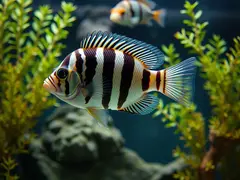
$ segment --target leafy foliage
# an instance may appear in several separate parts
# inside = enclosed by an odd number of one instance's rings
[[[164,105],[161,99],[157,109],[154,115],[154,117],[161,115],[162,117],[162,121],[167,124],[164,126],[168,128],[172,127],[176,127],[175,134],[181,134],[180,139],[185,142],[185,148],[188,148],[190,154],[186,155],[184,152],[179,146],[175,149],[173,154],[175,158],[179,157],[183,158],[187,164],[194,168],[198,168],[198,166],[204,154],[203,150],[206,142],[204,134],[204,120],[201,113],[195,112],[196,108],[193,104],[187,108],[181,105],[176,103],[172,103]],[[187,170],[183,173],[187,174],[191,174],[191,177],[197,177],[197,172],[191,172]]]
[[[36,118],[46,109],[54,105],[56,100],[47,98],[49,94],[42,88],[43,80],[57,64],[57,59],[61,54],[62,49],[65,47],[61,40],[66,39],[68,34],[67,27],[70,27],[75,19],[71,14],[76,8],[72,3],[61,2],[61,11],[54,15],[52,9],[47,5],[41,6],[32,13],[32,0],[3,0],[0,6],[0,69],[1,71],[0,76],[1,80],[0,95],[1,99],[0,106],[0,159],[1,165],[6,171],[5,177],[16,179],[16,176],[11,176],[9,172],[17,166],[14,160],[14,156],[25,151],[25,145],[29,143],[29,139],[34,135],[31,131],[36,122]],[[26,138],[28,132],[30,136]]]
[[[201,71],[201,76],[205,79],[205,83],[204,87],[207,91],[209,95],[212,108],[212,115],[209,121],[209,134],[215,134],[214,138],[208,139],[211,143],[219,140],[219,142],[232,142],[235,144],[240,138],[240,79],[240,36],[233,39],[234,47],[228,48],[225,41],[218,35],[213,35],[211,39],[206,39],[206,28],[209,22],[200,22],[199,20],[202,14],[201,10],[195,11],[198,5],[198,1],[192,4],[186,0],[184,8],[181,12],[189,17],[182,22],[186,26],[174,35],[189,52],[189,53],[197,56],[199,61],[197,63]],[[174,152],[174,156],[180,157],[184,158],[189,167],[182,172],[178,172],[175,176],[175,178],[182,179],[200,179],[198,171],[203,167],[205,172],[213,171],[221,160],[222,167],[230,166],[229,158],[224,158],[228,155],[222,150],[217,155],[212,152],[213,157],[218,156],[220,161],[216,161],[218,158],[208,159],[205,146],[207,142],[205,135],[205,123],[201,114],[201,113],[196,112],[195,104],[190,107],[184,107],[175,103],[173,103],[163,106],[163,102],[161,100],[158,109],[154,115],[155,117],[161,115],[167,127],[176,127],[176,132],[181,134],[181,140],[184,140],[188,153],[183,148],[177,147]],[[161,46],[167,57],[166,59],[169,66],[179,62],[179,56],[173,44],[168,45],[170,46]],[[236,156],[237,151],[234,147],[229,145],[225,146],[234,148],[226,148],[232,152],[230,153],[235,153],[235,157],[239,162],[239,152]],[[221,171],[223,178],[226,171],[226,169]],[[214,148],[218,148],[215,143],[213,143]]]

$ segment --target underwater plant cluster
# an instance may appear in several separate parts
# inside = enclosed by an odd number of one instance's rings
[[[47,5],[41,6],[37,9],[33,11],[32,4],[32,0],[3,0],[0,4],[0,77],[1,81],[0,92],[0,155],[0,171],[8,180],[19,179],[12,171],[17,167],[16,155],[27,152],[27,146],[35,135],[33,129],[36,124],[38,117],[48,108],[53,106],[56,102],[54,98],[48,98],[49,94],[42,88],[43,79],[57,63],[57,57],[61,56],[61,51],[65,46],[61,41],[67,37],[68,33],[67,28],[71,26],[75,19],[72,13],[76,8],[72,3],[61,2],[61,10],[54,15],[51,7]]]
[[[180,135],[180,140],[184,141],[184,147],[177,147],[173,152],[174,157],[182,157],[190,167],[175,174],[175,178],[180,179],[189,179],[193,180],[198,179],[207,180],[216,179],[218,173],[224,179],[239,179],[240,175],[238,170],[240,159],[239,143],[240,137],[240,62],[240,36],[233,39],[232,47],[229,48],[223,38],[215,34],[210,39],[206,39],[208,22],[201,22],[200,18],[203,12],[201,10],[197,10],[198,2],[192,3],[185,1],[184,9],[180,12],[188,17],[183,21],[184,27],[173,36],[192,54],[196,55],[198,59],[197,65],[200,69],[202,78],[205,80],[204,89],[208,92],[210,103],[212,107],[210,119],[204,119],[202,114],[197,111],[197,107],[193,104],[187,108],[176,103],[172,103],[164,105],[161,100],[157,110],[154,115],[155,117],[161,115],[162,121],[166,123],[166,127],[172,127],[176,128],[176,133]],[[180,61],[180,55],[177,51],[173,43],[168,46],[162,46],[162,49],[166,55],[166,61],[171,65]]]

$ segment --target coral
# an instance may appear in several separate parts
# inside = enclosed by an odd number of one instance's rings
[[[174,156],[184,158],[189,167],[185,170],[177,173],[175,177],[179,179],[202,179],[207,180],[215,179],[216,172],[220,172],[222,179],[239,179],[240,175],[238,170],[234,170],[234,167],[239,167],[240,157],[239,149],[240,139],[240,83],[239,79],[240,75],[240,37],[233,38],[233,47],[228,48],[225,41],[218,35],[214,35],[209,39],[206,38],[207,28],[208,22],[200,23],[200,18],[202,14],[202,10],[196,11],[198,1],[192,4],[186,0],[184,7],[186,8],[180,12],[190,17],[182,22],[186,27],[175,34],[175,38],[183,45],[185,49],[189,50],[189,54],[194,54],[198,59],[197,65],[200,67],[201,75],[205,80],[204,89],[208,92],[212,108],[211,113],[211,118],[207,120],[211,123],[207,129],[206,124],[200,112],[196,112],[196,106],[185,107],[172,103],[165,106],[160,102],[158,109],[154,115],[155,117],[159,115],[163,116],[163,120],[167,127],[176,127],[176,132],[181,134],[181,140],[184,140],[185,148],[178,147],[174,152]],[[179,61],[180,56],[176,51],[174,44],[162,47],[167,57],[167,61],[171,65]],[[204,137],[207,130],[209,135],[208,139]],[[205,146],[209,143],[211,147]],[[188,152],[184,149],[187,148]]]
[[[136,179],[141,180],[146,179],[150,180],[171,179],[173,173],[177,170],[182,169],[185,165],[182,159],[179,159],[166,165],[162,165],[157,163],[148,163],[143,160],[134,152],[124,147],[124,140],[119,130],[113,126],[111,116],[106,115],[108,122],[108,128],[104,128],[98,125],[91,115],[88,114],[87,111],[69,105],[65,105],[56,109],[56,110],[48,119],[45,124],[41,138],[36,138],[31,142],[30,149],[30,154],[19,162],[23,162],[30,161],[29,155],[32,155],[31,166],[36,168],[32,171],[38,172],[39,175],[33,174],[23,165],[21,166],[24,172],[23,179],[72,180],[78,179],[85,180],[106,180],[110,179],[119,180],[129,180]]]
[[[60,41],[67,38],[68,32],[65,28],[70,27],[75,18],[70,15],[75,9],[74,4],[62,2],[61,7],[61,11],[54,15],[52,10],[48,5],[40,6],[37,10],[33,11],[31,5],[33,0],[3,0],[0,5],[0,72],[1,85],[0,88],[0,150],[0,158],[1,166],[5,171],[6,179],[17,179],[17,176],[10,175],[12,170],[16,167],[15,155],[26,152],[25,147],[34,134],[31,130],[36,123],[36,119],[46,109],[54,105],[56,100],[50,98],[46,99],[49,95],[42,87],[43,81],[57,64],[57,59],[61,54],[62,49],[66,46]]]

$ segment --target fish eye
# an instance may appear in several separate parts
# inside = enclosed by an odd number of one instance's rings
[[[121,15],[123,16],[125,13],[125,11],[121,11],[120,14]]]
[[[68,75],[68,70],[64,68],[60,68],[57,72],[58,73],[56,73],[59,79],[66,79],[66,78]]]

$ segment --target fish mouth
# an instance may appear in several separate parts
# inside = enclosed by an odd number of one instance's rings
[[[116,13],[112,13],[110,16],[110,20],[116,23],[120,21],[121,19],[120,15],[119,15]]]
[[[53,93],[57,91],[55,87],[56,86],[52,86],[54,85],[50,84],[48,80],[44,80],[43,87],[43,88],[47,90],[48,92]]]

